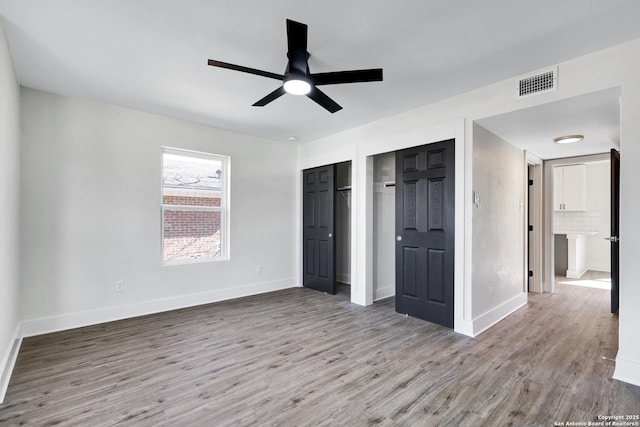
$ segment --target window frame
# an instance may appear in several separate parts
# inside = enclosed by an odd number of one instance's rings
[[[230,260],[230,241],[229,237],[230,231],[230,196],[230,156],[197,151],[172,147],[162,146],[160,157],[160,217],[161,236],[160,249],[161,265],[168,266],[190,264],[200,264],[214,262],[226,261]],[[200,159],[220,161],[221,165],[221,191],[220,206],[196,206],[164,204],[164,154],[175,155]],[[198,258],[182,260],[165,260],[165,210],[193,212],[220,212],[221,216],[220,221],[220,256],[211,258]]]

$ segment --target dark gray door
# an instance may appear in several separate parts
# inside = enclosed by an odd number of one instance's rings
[[[528,208],[527,212],[528,230],[527,264],[527,292],[531,291],[533,275],[533,236],[534,238],[533,229],[533,211],[532,207],[533,191],[532,166],[527,165],[528,181],[527,204]]]
[[[611,312],[616,313],[619,308],[619,213],[620,195],[619,191],[620,175],[620,153],[613,148],[611,151],[611,232],[610,236],[611,246]]]
[[[334,229],[334,164],[317,168],[303,170],[303,286],[335,295],[335,241],[333,237]]]
[[[396,152],[396,311],[405,314],[453,328],[454,231],[454,197],[455,193],[454,170],[454,139]]]

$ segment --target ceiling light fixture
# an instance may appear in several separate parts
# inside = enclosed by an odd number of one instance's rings
[[[308,94],[311,90],[311,85],[305,80],[299,78],[295,78],[285,81],[283,86],[285,91],[290,94],[297,95],[304,95]]]
[[[553,140],[555,143],[562,144],[567,144],[581,141],[585,138],[584,137],[583,135],[566,135],[568,136],[563,136],[554,138]]]

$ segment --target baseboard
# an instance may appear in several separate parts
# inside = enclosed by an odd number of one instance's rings
[[[615,362],[616,364],[614,373],[612,378],[614,379],[631,384],[638,386],[640,386],[640,362],[631,360],[617,355]]]
[[[21,330],[21,337],[27,337],[92,325],[129,318],[200,305],[279,290],[296,287],[298,282],[293,278],[285,279],[234,287],[199,293],[183,295],[174,297],[148,301],[132,304],[66,314],[56,316],[22,321]]]
[[[391,297],[395,295],[395,285],[388,285],[386,286],[380,286],[376,289],[374,291],[374,301],[377,301]]]
[[[11,339],[11,344],[0,361],[0,405],[4,402],[5,397],[17,358],[22,341],[20,333],[21,328],[19,323],[15,329]]]
[[[469,337],[473,337],[475,336],[473,332],[473,322],[468,320],[462,319],[463,320],[455,321],[454,319],[454,330],[455,332]]]
[[[342,283],[347,284],[351,284],[351,275],[346,273],[340,273],[336,272],[336,281]]]
[[[473,319],[473,336],[477,336],[481,333],[497,323],[518,309],[527,304],[527,293],[521,293],[515,297],[496,307]]]
[[[584,269],[580,270],[566,270],[566,277],[568,278],[575,279],[579,279],[587,270],[588,269]]]
[[[610,273],[611,270],[610,265],[611,264],[603,264],[599,265],[590,265],[587,269],[587,271],[591,271],[606,272]]]

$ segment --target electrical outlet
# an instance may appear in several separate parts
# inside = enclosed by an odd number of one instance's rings
[[[124,282],[123,280],[119,280],[115,282],[115,292],[120,293],[120,292],[124,292]]]
[[[263,272],[262,265],[257,265],[256,269],[256,273],[258,274],[262,274]]]

